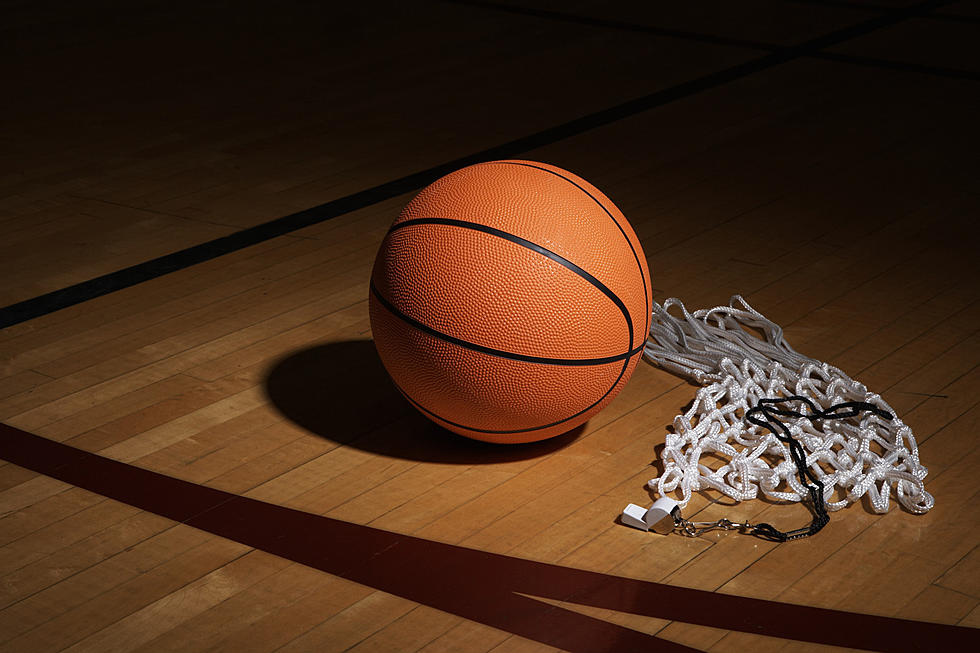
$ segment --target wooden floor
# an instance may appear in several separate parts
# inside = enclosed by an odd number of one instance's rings
[[[64,455],[86,452],[201,486],[351,523],[485,552],[724,595],[980,629],[980,514],[976,480],[980,457],[980,268],[976,251],[980,210],[980,3],[746,0],[687,3],[513,2],[146,2],[4,2],[0,38],[0,307],[0,422],[61,444]],[[626,503],[650,504],[647,489],[668,424],[694,396],[696,388],[643,362],[615,401],[577,433],[530,447],[501,448],[465,442],[426,422],[393,390],[373,350],[367,308],[368,271],[386,228],[417,189],[457,163],[496,158],[538,159],[571,170],[606,191],[634,224],[651,266],[655,299],[678,296],[691,308],[718,305],[737,292],[784,328],[795,349],[838,366],[883,396],[915,431],[936,508],[920,517],[894,506],[886,516],[852,504],[811,540],[779,544],[734,534],[660,536],[624,527],[615,520]],[[565,648],[560,638],[472,617],[354,574],[330,573],[256,545],[184,523],[172,513],[94,491],[106,479],[65,483],[51,459],[16,466],[6,434],[0,464],[0,651],[538,651]],[[809,622],[792,632],[738,632],[731,621],[761,604],[733,601],[729,614],[702,609],[684,595],[631,613],[529,592],[528,605],[568,614],[650,635],[649,651],[675,643],[710,651],[817,651],[833,623]],[[735,504],[704,491],[686,513],[766,521],[789,530],[807,522],[805,509],[758,500]],[[313,207],[327,218],[241,246],[243,230]],[[227,236],[192,266],[168,255]],[[431,583],[454,586],[437,565],[425,571]],[[255,538],[276,526],[252,522]],[[631,650],[613,640],[595,650]]]

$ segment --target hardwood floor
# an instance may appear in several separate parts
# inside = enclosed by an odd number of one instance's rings
[[[980,60],[976,55],[977,5],[971,2],[710,1],[685,5],[521,2],[193,3],[4,2],[0,169],[0,464],[0,651],[463,651],[648,650],[805,651],[868,646],[854,632],[909,633],[871,642],[882,651],[940,641],[977,642],[980,613],[977,496],[980,287],[978,271]],[[783,327],[794,349],[838,366],[886,399],[915,433],[936,507],[925,516],[852,504],[809,540],[778,544],[732,533],[689,538],[639,532],[615,521],[627,502],[646,504],[667,427],[697,388],[644,362],[612,404],[574,433],[528,446],[502,447],[463,440],[429,423],[395,391],[374,351],[367,311],[368,278],[377,247],[394,217],[422,186],[460,164],[507,157],[544,161],[574,171],[604,191],[627,215],[645,247],[657,301],[676,295],[692,308],[723,304],[736,292]],[[685,516],[762,520],[790,529],[809,520],[805,507],[757,500],[735,504],[715,493],[696,494]],[[267,517],[232,528],[231,510],[240,505]],[[617,600],[591,593],[588,578],[620,588]],[[656,594],[656,582],[705,594]]]

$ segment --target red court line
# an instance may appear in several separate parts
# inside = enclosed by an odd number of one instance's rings
[[[721,594],[608,575],[481,551],[391,532],[308,513],[198,485],[110,459],[0,424],[0,457],[12,463],[130,505],[361,584],[569,651],[692,651],[688,647],[518,595],[518,593],[718,628],[852,648],[887,651],[977,650],[980,645],[980,630],[955,626],[859,614]]]

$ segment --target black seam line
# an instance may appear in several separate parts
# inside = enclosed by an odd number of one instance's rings
[[[403,321],[421,331],[447,342],[475,351],[503,358],[538,364],[565,366],[596,366],[628,359],[632,356],[643,351],[645,343],[629,351],[612,356],[587,359],[568,359],[533,356],[500,350],[463,340],[437,330],[403,313],[382,296],[372,281],[370,285],[370,291],[386,310]]]
[[[568,269],[588,282],[610,299],[622,313],[626,322],[629,337],[628,348],[632,347],[633,341],[634,329],[630,313],[624,302],[604,284],[590,273],[574,263],[558,254],[531,241],[511,233],[500,230],[490,226],[474,222],[455,219],[431,217],[407,220],[393,225],[389,231],[388,235],[406,227],[428,224],[450,226],[478,231],[498,237],[531,250],[546,257]]]
[[[615,380],[610,386],[595,402],[573,414],[560,420],[544,425],[520,429],[506,430],[496,430],[475,428],[449,420],[423,406],[395,383],[396,388],[403,394],[409,402],[419,410],[448,424],[477,433],[496,434],[509,434],[524,433],[541,430],[553,427],[569,421],[591,410],[605,399],[619,383],[629,366],[631,358],[627,358]],[[635,353],[642,352],[643,347],[639,347]]]
[[[510,434],[530,432],[550,428],[571,420],[592,409],[607,397],[619,383],[629,366],[631,359],[642,352],[645,346],[645,341],[636,348],[617,356],[594,359],[560,359],[536,357],[493,349],[444,334],[404,314],[384,298],[371,280],[370,289],[373,295],[390,313],[418,329],[433,336],[461,347],[504,358],[535,363],[570,366],[595,366],[623,360],[623,365],[616,378],[606,391],[592,404],[565,418],[548,424],[519,429],[507,430],[481,429],[452,421],[424,407],[396,383],[396,387],[419,410],[447,424],[477,433],[496,434]],[[432,217],[407,220],[393,225],[389,230],[388,235],[410,226],[427,225],[441,225],[469,229],[496,236],[541,254],[567,268],[587,281],[606,295],[622,312],[628,327],[628,348],[633,344],[633,326],[630,313],[620,298],[591,274],[558,254],[522,237],[482,224],[464,220]],[[614,222],[619,226],[615,219],[596,198],[570,179],[557,175],[580,188],[602,207]],[[526,165],[548,172],[552,172],[534,165],[512,163],[516,165]]]
[[[1,308],[0,313],[0,329],[61,310],[198,264],[386,200],[422,187],[458,168],[493,159],[504,159],[572,137],[625,118],[736,80],[909,18],[925,10],[948,4],[953,0],[930,0],[863,21],[794,46],[642,96],[561,124],[341,198],[216,239]]]
[[[373,281],[370,284],[370,291],[386,310],[416,329],[447,342],[471,350],[502,358],[538,364],[565,366],[595,366],[619,361],[627,359],[643,350],[643,345],[626,352],[612,356],[586,359],[569,359],[534,356],[501,350],[463,340],[437,330],[403,313],[389,302],[378,290]]]
[[[647,293],[646,279],[637,253],[623,227],[615,217],[601,201],[585,188],[580,185],[573,180],[561,174],[538,165],[526,162],[508,161],[501,161],[497,162],[491,162],[507,165],[514,165],[528,167],[540,170],[558,177],[573,185],[592,199],[607,215],[617,227],[623,236],[632,253],[638,269],[643,287],[644,307],[644,312],[649,318],[650,310]],[[631,333],[630,345],[633,342]]]

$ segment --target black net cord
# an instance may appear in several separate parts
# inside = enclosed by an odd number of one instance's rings
[[[753,525],[749,533],[766,540],[780,542],[807,537],[819,532],[830,520],[824,499],[824,485],[806,463],[806,454],[802,446],[791,434],[787,426],[781,421],[779,417],[806,418],[812,422],[828,419],[844,419],[857,416],[862,412],[870,412],[886,420],[892,420],[892,414],[870,403],[855,401],[839,403],[822,410],[806,397],[795,395],[782,398],[762,398],[758,404],[747,411],[745,418],[751,423],[769,430],[782,442],[788,445],[791,457],[797,469],[799,480],[807,490],[810,499],[808,505],[813,513],[813,518],[809,526],[784,532],[767,523]],[[809,413],[778,407],[789,402],[801,402],[809,409]]]

